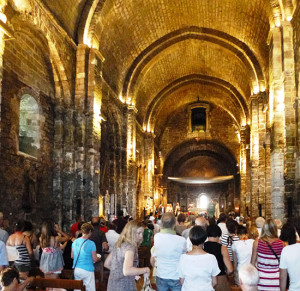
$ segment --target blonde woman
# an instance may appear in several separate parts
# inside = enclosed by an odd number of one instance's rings
[[[282,241],[278,237],[277,232],[277,228],[276,223],[271,219],[267,219],[262,228],[260,239],[254,242],[251,260],[251,264],[257,267],[259,274],[259,279],[258,290],[265,290],[280,291],[279,278],[279,262],[281,253],[284,246]]]
[[[132,291],[136,290],[135,276],[145,274],[149,274],[151,270],[147,267],[143,268],[137,268],[138,260],[138,248],[142,241],[143,237],[144,228],[142,222],[136,221],[138,220],[134,220],[127,223],[122,232],[117,242],[115,247],[109,255],[106,260],[104,266],[110,270],[110,274],[108,282],[107,291],[121,291],[125,290]]]

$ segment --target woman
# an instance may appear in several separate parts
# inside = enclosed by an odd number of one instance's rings
[[[193,246],[192,251],[182,255],[181,254],[178,270],[182,287],[182,291],[192,291],[196,290],[201,291],[212,291],[215,289],[213,287],[217,284],[217,280],[216,276],[220,273],[217,260],[214,255],[206,253],[203,249],[203,244],[207,238],[207,234],[201,226],[194,226],[189,233],[189,237],[191,241]]]
[[[59,229],[58,225],[54,225],[54,223],[50,221],[42,223],[42,229],[40,239],[40,244],[42,249],[42,253],[40,261],[40,270],[44,273],[46,278],[58,278],[63,268],[64,264],[62,253],[60,246],[60,243],[63,243],[69,239],[68,235]]]
[[[259,274],[259,279],[258,290],[265,290],[280,291],[279,278],[279,262],[281,253],[284,245],[282,241],[278,238],[277,233],[277,228],[276,223],[271,219],[267,219],[262,228],[261,235],[259,240],[254,242],[253,247],[252,253],[251,264],[257,267]]]
[[[229,291],[231,290],[226,274],[229,274],[233,272],[233,267],[229,257],[228,248],[219,243],[219,239],[222,234],[220,227],[215,224],[207,226],[207,232],[208,240],[204,244],[204,251],[211,254],[215,256],[217,260],[219,269],[221,270],[217,277],[217,283],[214,290],[221,291]]]
[[[222,235],[221,240],[222,245],[226,246],[228,250],[229,255],[231,262],[233,262],[232,247],[233,242],[239,240],[238,236],[236,234],[238,224],[235,220],[231,219],[228,219],[227,223],[226,221],[226,226],[228,231],[227,235],[226,233]]]
[[[28,236],[28,239],[29,237],[31,243],[32,249],[35,249],[37,246],[37,238],[35,234],[34,235],[33,227],[32,223],[28,221],[24,221],[24,225],[23,234],[27,236]]]
[[[10,236],[6,244],[7,246],[11,246],[16,248],[18,253],[18,258],[14,263],[15,266],[19,272],[20,276],[22,279],[26,279],[31,268],[31,260],[33,257],[33,253],[30,240],[27,236],[23,234],[24,228],[24,222],[22,221],[18,221],[15,228],[15,233]]]
[[[95,285],[94,264],[102,259],[97,257],[96,246],[94,242],[88,239],[92,236],[93,226],[89,223],[85,223],[81,226],[82,236],[74,241],[72,245],[72,252],[71,256],[73,259],[74,276],[76,280],[83,280],[83,283],[88,291],[95,291],[96,289]]]
[[[294,225],[290,223],[287,223],[282,226],[280,239],[286,244],[281,254],[280,265],[280,282],[282,290],[289,289],[290,291],[295,290],[293,291],[299,290],[300,286],[299,270],[300,266],[300,244],[296,242],[296,230]]]
[[[234,242],[232,246],[233,256],[234,262],[235,278],[235,282],[238,286],[239,284],[238,271],[242,265],[250,263],[252,254],[252,250],[254,241],[253,239],[249,239],[248,236],[246,227],[239,225],[237,229],[237,234],[239,238],[239,240]]]
[[[138,248],[141,243],[143,238],[144,228],[142,222],[136,221],[138,220],[134,220],[127,223],[122,232],[116,244],[116,246],[108,256],[104,264],[106,268],[110,269],[110,275],[108,281],[107,291],[121,291],[125,290],[132,291],[136,290],[135,276],[146,274],[150,275],[150,270],[148,267],[142,268],[137,268],[138,260]]]
[[[178,235],[182,235],[182,232],[186,229],[187,229],[186,225],[185,224],[186,217],[184,213],[183,215],[182,213],[178,215],[177,220],[178,224],[175,226],[175,230]]]

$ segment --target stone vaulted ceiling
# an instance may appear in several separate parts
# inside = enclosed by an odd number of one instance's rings
[[[169,114],[181,107],[195,101],[196,96],[220,106],[230,114],[238,125],[244,124],[248,119],[247,101],[252,93],[266,88],[268,83],[268,48],[267,41],[270,27],[274,26],[280,17],[279,1],[259,0],[186,0],[182,1],[174,0],[76,0],[57,1],[43,0],[71,37],[78,40],[99,49],[105,58],[103,75],[106,81],[125,102],[135,104],[138,110],[138,121],[158,134]]]

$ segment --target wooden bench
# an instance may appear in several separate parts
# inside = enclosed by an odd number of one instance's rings
[[[39,278],[35,278],[35,279],[31,285],[30,289],[26,289],[33,291],[42,290],[46,288],[61,288],[65,289],[70,290],[78,289],[82,291],[86,291],[86,289],[84,285],[82,280],[59,279],[57,279]]]

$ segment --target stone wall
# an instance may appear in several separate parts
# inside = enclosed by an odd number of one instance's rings
[[[23,33],[16,33],[16,39],[6,43],[3,59],[2,104],[1,123],[2,130],[1,143],[0,185],[1,193],[1,204],[0,209],[9,219],[11,223],[18,218],[28,218],[35,222],[39,223],[43,218],[56,218],[55,211],[52,206],[52,162],[54,127],[54,109],[53,105],[54,87],[54,83],[49,58],[46,52],[42,50],[33,38]],[[19,120],[20,99],[24,94],[28,94],[35,98],[39,106],[41,116],[39,124],[40,128],[40,147],[37,158],[26,155],[18,152]]]
[[[210,114],[210,133],[205,134],[205,135],[201,133],[201,139],[209,139],[217,140],[221,143],[225,145],[235,156],[237,161],[239,160],[239,142],[236,130],[234,124],[233,119],[229,115],[229,114],[219,107],[212,106]],[[178,111],[170,118],[160,139],[160,143],[159,143],[162,153],[164,160],[173,147],[189,139],[188,134],[188,116],[186,107]]]

